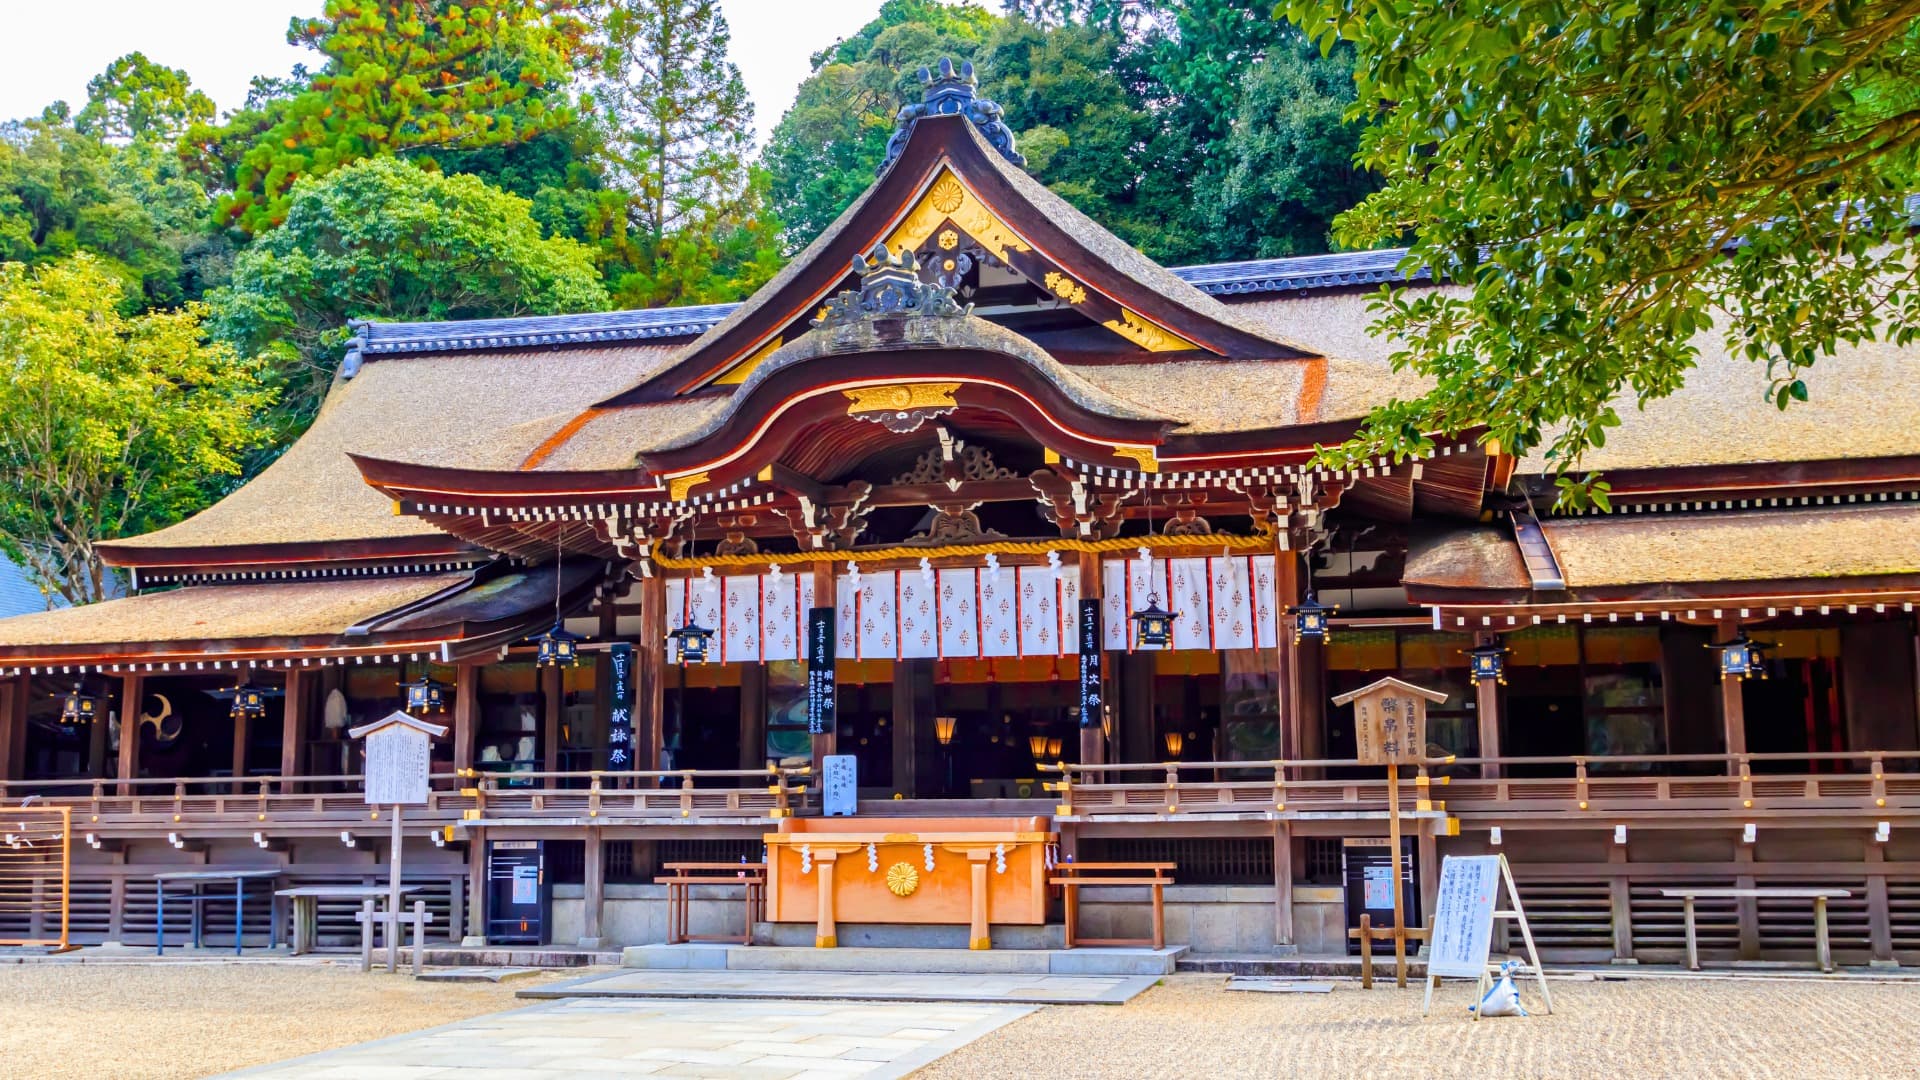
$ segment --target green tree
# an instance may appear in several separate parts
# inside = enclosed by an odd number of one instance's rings
[[[235,259],[231,284],[211,294],[211,327],[242,354],[269,357],[269,379],[282,391],[280,431],[294,434],[311,418],[332,379],[351,319],[446,320],[597,310],[608,302],[588,248],[572,240],[544,236],[525,199],[498,191],[474,176],[449,176],[390,158],[374,158],[293,187],[284,225],[258,238]]]
[[[1878,338],[1908,344],[1920,337],[1920,255],[1905,197],[1920,148],[1920,8],[1901,0],[1757,6],[1725,2],[1572,7],[1549,0],[1477,0],[1411,7],[1368,0],[1295,0],[1290,14],[1326,45],[1349,40],[1357,49],[1358,110],[1376,118],[1362,142],[1362,160],[1389,179],[1384,188],[1339,220],[1340,236],[1355,244],[1414,238],[1408,262],[1463,290],[1387,291],[1374,329],[1404,342],[1394,362],[1434,378],[1430,394],[1377,411],[1354,447],[1403,453],[1426,449],[1429,433],[1484,429],[1511,453],[1534,453],[1561,474],[1563,500],[1605,499],[1605,485],[1571,472],[1617,421],[1616,402],[1648,403],[1681,387],[1710,328],[1740,356],[1769,365],[1772,402],[1783,408],[1810,395],[1806,371],[1842,343]]]
[[[36,267],[0,262],[0,353],[8,373],[0,383],[0,550],[25,567],[43,590],[76,604],[97,601],[110,593],[111,572],[95,552],[97,542],[163,527],[207,505],[240,470],[242,454],[263,442],[265,431],[255,420],[273,395],[258,382],[256,364],[205,338],[200,305],[136,316],[123,314],[122,280],[105,263],[84,252]]]
[[[61,111],[52,109],[46,118],[0,126],[0,260],[33,264],[60,260],[82,250],[94,253],[125,285],[123,300],[129,310],[177,304],[198,295],[201,258],[210,248],[201,231],[210,201],[202,188],[187,177],[181,165],[162,144],[146,138],[118,148],[56,120]]]
[[[770,135],[760,161],[768,172],[773,210],[786,229],[787,246],[797,249],[815,238],[872,182],[901,106],[921,98],[918,70],[948,56],[958,61],[976,60],[998,20],[983,9],[970,5],[948,5],[935,0],[885,0],[876,18],[859,32],[812,57],[813,74],[800,85],[796,101]]]
[[[727,57],[730,32],[715,0],[609,0],[594,12],[599,62],[589,94],[603,128],[604,151],[614,185],[628,194],[627,263],[613,278],[620,303],[641,306],[729,299],[739,294],[735,277],[769,271],[777,246],[777,229],[761,218],[761,189],[749,184],[747,157],[752,145],[753,108],[736,66]]]
[[[292,20],[288,41],[312,47],[327,60],[308,85],[289,96],[277,93],[218,128],[201,123],[188,132],[188,153],[225,177],[232,192],[221,201],[221,220],[256,234],[283,221],[295,182],[321,176],[354,161],[373,156],[398,155],[429,162],[447,152],[517,144],[572,125],[577,120],[570,85],[586,28],[566,0],[327,0],[321,17]]]
[[[192,87],[187,72],[152,62],[143,53],[136,51],[114,60],[105,71],[88,82],[88,102],[73,119],[76,130],[111,141],[130,141],[143,138],[173,139],[193,124],[212,121],[215,113],[214,102],[202,92]]]

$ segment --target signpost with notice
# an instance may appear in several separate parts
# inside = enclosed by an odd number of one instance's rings
[[[350,736],[364,740],[364,793],[367,806],[389,806],[391,827],[390,877],[386,923],[388,972],[397,970],[400,935],[400,902],[403,842],[402,807],[424,805],[428,800],[432,739],[443,736],[448,729],[397,710],[383,719],[349,729]]]
[[[1391,856],[1393,928],[1372,928],[1370,918],[1363,916],[1361,928],[1351,932],[1362,941],[1362,987],[1372,987],[1371,941],[1377,938],[1391,939],[1394,945],[1397,986],[1407,986],[1406,941],[1425,939],[1427,930],[1406,926],[1401,864],[1402,854],[1398,769],[1402,763],[1423,764],[1425,760],[1426,705],[1445,702],[1449,695],[1389,677],[1332,699],[1335,705],[1353,705],[1357,761],[1366,764],[1379,764],[1387,766],[1387,810]]]

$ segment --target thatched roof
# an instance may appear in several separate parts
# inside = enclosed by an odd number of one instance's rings
[[[338,380],[312,427],[258,477],[201,514],[164,530],[103,545],[110,559],[116,550],[135,552],[311,542],[337,542],[436,535],[436,528],[414,517],[394,515],[387,498],[365,485],[347,453],[456,462],[477,458],[515,468],[528,450],[588,403],[657,369],[673,349],[670,345],[623,345],[385,358],[369,362],[350,380]],[[552,417],[550,428],[535,422]]]
[[[221,639],[267,639],[336,635],[382,614],[468,582],[468,573],[186,587],[0,620],[0,647],[110,645]]]
[[[1775,511],[1617,516],[1546,520],[1541,523],[1569,588],[1667,583],[1780,580],[1920,574],[1920,506],[1892,505],[1825,507]]]
[[[1403,580],[1407,585],[1480,590],[1528,590],[1532,585],[1521,552],[1510,530],[1492,526],[1473,526],[1439,534],[1415,538],[1410,542]]]

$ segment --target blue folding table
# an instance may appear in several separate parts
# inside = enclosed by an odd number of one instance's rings
[[[156,891],[156,955],[164,955],[166,924],[167,886],[169,882],[186,882],[191,890],[185,894],[175,893],[175,901],[187,903],[191,913],[190,921],[193,947],[201,947],[204,920],[202,910],[206,903],[232,901],[235,906],[235,955],[241,955],[243,942],[245,889],[247,881],[279,878],[284,871],[276,868],[251,870],[175,871],[155,875]],[[231,896],[207,894],[198,891],[203,883],[233,881],[234,891]],[[270,947],[277,947],[278,918],[272,908],[278,904],[270,898],[269,925]]]

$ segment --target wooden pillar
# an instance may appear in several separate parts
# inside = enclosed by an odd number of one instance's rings
[[[666,583],[656,570],[653,575],[642,579],[637,588],[641,623],[635,650],[636,724],[635,771],[659,770],[664,737]]]
[[[542,742],[542,770],[549,772],[559,771],[560,731],[563,713],[563,670],[557,666],[541,669],[542,683],[543,717]]]
[[[918,745],[914,685],[914,664],[909,661],[895,661],[893,665],[891,732],[891,749],[893,769],[893,791],[911,799],[919,794],[917,779]]]
[[[1614,950],[1613,962],[1617,964],[1636,963],[1631,922],[1631,902],[1630,879],[1626,871],[1617,869],[1609,879],[1610,898],[1610,913]],[[1609,863],[1615,867],[1623,867],[1628,861],[1628,847],[1623,844],[1609,844]]]
[[[108,775],[108,731],[110,718],[116,715],[125,716],[125,706],[123,702],[115,702],[112,707],[101,709],[90,727],[87,761],[87,776],[94,778],[103,778]]]
[[[1885,860],[1884,844],[1870,841],[1864,856],[1870,870],[1866,882],[1866,892],[1870,947],[1870,967],[1895,967],[1893,950],[1889,892],[1886,874],[1880,872]]]
[[[584,948],[597,948],[603,943],[602,920],[605,892],[604,847],[601,828],[589,827],[584,842],[583,884],[583,935],[578,944]]]
[[[1282,948],[1294,945],[1293,904],[1292,835],[1290,822],[1284,820],[1275,822],[1274,847],[1275,902],[1275,945]]]
[[[1299,561],[1294,552],[1282,546],[1275,553],[1275,595],[1276,645],[1275,652],[1281,757],[1291,759],[1304,758],[1303,697],[1299,683],[1298,650],[1294,640],[1291,618],[1285,613],[1288,607],[1297,603],[1300,597]]]
[[[764,663],[743,664],[739,710],[738,745],[737,762],[740,769],[762,769],[766,766],[767,682],[767,669]]]
[[[242,789],[241,785],[247,774],[247,753],[250,730],[250,720],[245,713],[236,710],[233,716],[233,743],[231,757],[231,773],[233,781],[229,789],[238,795]],[[247,668],[243,682],[252,684],[255,674],[252,668]]]
[[[473,768],[480,714],[480,687],[481,665],[477,663],[461,663],[456,668],[452,729],[453,745],[453,766],[456,772],[465,772]]]
[[[1725,752],[1731,755],[1742,755],[1747,752],[1744,719],[1744,680],[1723,678],[1720,683]],[[1717,624],[1721,641],[1731,640],[1739,632],[1739,621],[1734,618],[1724,618]],[[1728,762],[1729,774],[1739,774],[1738,762]]]
[[[307,689],[305,672],[297,668],[290,668],[286,673],[282,731],[281,756],[279,771],[282,781],[280,787],[283,794],[291,789],[285,778],[301,775],[303,757],[302,750],[306,737]]]
[[[1430,820],[1419,822],[1415,848],[1417,863],[1416,872],[1420,887],[1420,925],[1432,927],[1439,886],[1439,860],[1437,848],[1437,837],[1433,829],[1435,822]]]
[[[1740,960],[1759,960],[1761,947],[1760,932],[1756,897],[1746,896],[1736,899],[1738,926]],[[1739,874],[1735,880],[1735,888],[1748,890],[1756,888],[1756,879],[1751,869],[1754,859],[1754,845],[1736,840],[1734,859],[1746,872]]]
[[[27,713],[31,688],[31,676],[23,674],[8,684],[4,710],[0,712],[0,780],[15,780],[24,778],[26,749]]]
[[[487,873],[485,829],[477,827],[467,829],[469,840],[466,854],[468,902],[466,906],[466,926],[461,944],[468,947],[485,946],[487,912],[486,877]]]
[[[144,679],[142,675],[129,672],[122,676],[121,696],[122,714],[117,769],[117,778],[122,781],[130,781],[138,777],[140,767],[139,754],[142,736],[140,716],[144,707]],[[124,796],[134,793],[131,785],[122,783],[118,793]]]
[[[1477,724],[1479,748],[1478,756],[1485,758],[1498,758],[1501,753],[1501,698],[1499,682],[1491,679],[1477,679],[1475,684]],[[1483,630],[1474,635],[1474,646],[1480,648],[1500,645],[1499,634]],[[1488,763],[1481,766],[1481,777],[1488,779],[1498,779],[1501,774],[1500,765]]]

